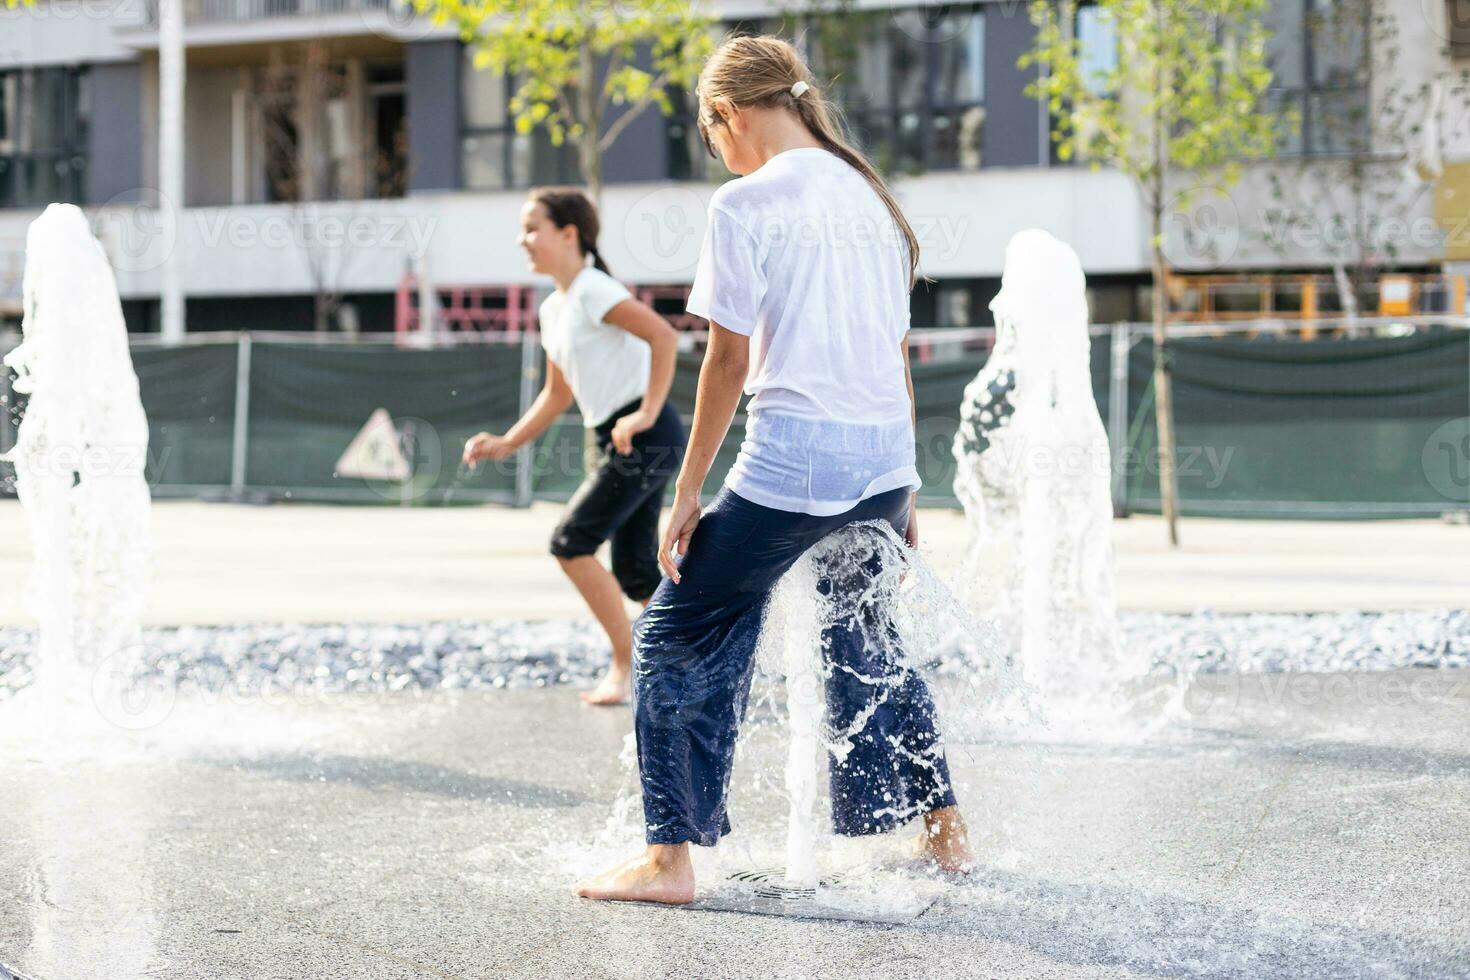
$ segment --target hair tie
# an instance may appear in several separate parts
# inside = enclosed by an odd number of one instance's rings
[[[799,98],[803,93],[807,91],[809,87],[807,82],[803,80],[798,80],[791,85],[790,92],[793,98]]]

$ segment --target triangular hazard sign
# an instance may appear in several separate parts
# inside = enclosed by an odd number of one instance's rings
[[[390,415],[385,408],[378,408],[372,413],[364,426],[355,436],[336,464],[335,476],[403,482],[411,477],[410,466],[401,449],[398,434]]]

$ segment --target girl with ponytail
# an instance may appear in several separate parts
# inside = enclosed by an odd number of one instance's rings
[[[647,849],[635,858],[576,886],[582,897],[682,904],[695,897],[688,843],[712,846],[731,829],[726,803],[732,761],[766,604],[776,582],[806,551],[830,534],[879,535],[874,527],[848,528],[858,522],[883,522],[917,548],[914,402],[908,364],[909,294],[916,280],[919,246],[909,223],[872,165],[843,138],[832,108],[793,46],[778,37],[729,38],[711,57],[698,79],[700,132],[736,178],[715,190],[687,310],[710,320],[709,344],[700,373],[694,421],[659,558],[666,575],[634,626],[634,705]],[[819,565],[817,590],[858,615],[822,632],[828,723],[848,744],[828,757],[834,831],[846,835],[882,834],[921,816],[920,853],[944,872],[964,872],[971,861],[929,690],[901,648],[888,593],[876,583],[883,563],[882,541],[874,541],[870,557]],[[739,455],[707,510],[701,506],[702,487],[743,392],[752,395]]]
[[[589,704],[620,704],[628,699],[631,653],[631,627],[622,597],[646,605],[661,577],[657,557],[659,521],[665,490],[681,459],[686,432],[668,397],[674,373],[677,336],[670,324],[611,276],[597,248],[599,221],[594,205],[576,188],[533,188],[522,209],[519,242],[533,271],[551,276],[557,287],[540,305],[540,335],[547,356],[545,385],[532,406],[503,436],[482,432],[467,441],[463,456],[466,463],[507,458],[539,436],[575,401],[591,438],[585,476],[551,538],[550,549],[607,634],[612,648],[611,667],[595,689],[581,695]],[[610,573],[594,555],[610,538]]]

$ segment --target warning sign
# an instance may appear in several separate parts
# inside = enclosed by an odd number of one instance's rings
[[[410,465],[402,450],[397,430],[386,408],[378,408],[370,416],[366,423],[353,439],[336,464],[335,476],[401,482],[407,481],[411,476]]]

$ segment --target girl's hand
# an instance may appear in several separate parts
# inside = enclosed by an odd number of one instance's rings
[[[480,432],[467,441],[462,458],[465,463],[471,465],[485,459],[500,461],[514,455],[518,448],[506,438],[485,432]]]
[[[674,554],[687,555],[690,539],[700,519],[701,511],[698,492],[687,493],[678,489],[672,507],[670,520],[663,536],[658,555],[659,566],[677,585],[680,580],[679,570],[674,558]]]
[[[649,429],[653,424],[654,418],[640,409],[620,418],[616,421],[611,433],[611,441],[618,454],[627,455],[631,453],[633,436]]]

